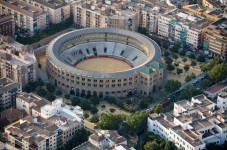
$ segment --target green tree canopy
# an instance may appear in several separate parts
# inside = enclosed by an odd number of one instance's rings
[[[182,96],[181,94],[181,99],[188,99],[192,97],[197,95],[202,94],[202,91],[196,89],[195,86],[191,85],[188,85],[183,91]]]
[[[92,114],[96,114],[98,111],[98,109],[94,106],[92,106],[90,110],[90,111]]]
[[[90,110],[91,109],[91,105],[90,102],[86,101],[88,100],[83,100],[80,104],[79,106],[83,109],[86,110]]]
[[[191,66],[193,67],[197,65],[198,64],[194,61],[191,61]]]
[[[155,141],[151,141],[147,142],[144,146],[144,150],[160,150],[161,148],[159,144]]]
[[[55,87],[49,83],[47,83],[46,86],[46,88],[49,93],[53,93],[55,91]]]
[[[80,105],[81,101],[81,99],[77,97],[72,97],[71,100],[71,105],[75,106]]]
[[[149,115],[148,113],[144,112],[137,112],[133,114],[132,114],[129,116],[127,116],[126,121],[129,127],[129,129],[131,133],[135,133],[135,131],[138,135],[146,131],[147,127],[147,118]]]
[[[215,57],[215,58],[207,63],[203,64],[201,67],[203,72],[211,70],[213,67],[219,64],[223,63],[221,59],[217,57]]]
[[[183,70],[179,68],[178,67],[176,71],[178,72],[176,72],[178,76],[179,75],[184,72],[183,71]]]
[[[186,64],[184,67],[185,72],[186,72],[190,69],[190,65]]]
[[[92,96],[90,100],[92,104],[96,106],[96,105],[100,103],[100,100],[98,96],[93,96],[93,98]]]
[[[139,107],[140,109],[144,109],[148,107],[148,104],[146,100],[141,100],[139,103]]]
[[[172,64],[168,64],[167,66],[167,70],[171,72],[171,71],[175,70],[175,68]]]
[[[154,105],[150,113],[158,113],[158,114],[163,112],[163,109],[161,105],[159,104],[155,104],[157,105]]]
[[[120,125],[122,121],[122,117],[120,115],[110,114],[112,113],[108,113],[106,114],[102,114],[98,123],[97,122],[97,127],[102,128],[100,129],[111,130],[118,130]]]
[[[165,90],[168,92],[173,92],[177,90],[181,87],[181,82],[180,82],[176,80],[168,80],[166,86],[165,85]]]
[[[213,67],[208,74],[208,75],[213,81],[218,82],[224,80],[226,77],[227,79],[227,63],[222,63],[220,64],[219,64]]]

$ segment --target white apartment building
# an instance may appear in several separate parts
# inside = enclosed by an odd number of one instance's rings
[[[10,39],[9,41],[5,40],[8,38],[4,37],[0,37],[0,77],[7,77],[11,79],[16,82],[20,83],[23,89],[29,82],[33,82],[36,81],[36,73],[37,61],[33,53],[34,52],[29,49],[29,47],[24,46]]]
[[[63,104],[63,99],[57,99],[51,103],[43,98],[36,95],[37,94],[31,93],[21,93],[21,94],[17,96],[16,103],[16,108],[20,110],[24,110],[29,114],[34,117],[39,117],[39,116],[49,121],[49,122],[54,124],[60,128],[62,132],[62,141],[64,145],[67,142],[71,139],[72,139],[75,134],[76,131],[82,128],[83,128],[83,110],[78,106],[73,107],[64,103]]]
[[[0,81],[0,112],[4,110],[9,108],[17,106],[16,105],[16,98],[17,94],[21,93],[22,92],[22,88],[20,84],[16,83],[12,80],[8,78],[4,77],[6,78],[1,78]]]
[[[16,27],[18,27],[27,31],[32,35],[36,31],[45,29],[48,25],[49,24],[48,17],[48,13],[47,13],[40,8],[36,7],[25,2],[20,0],[0,0],[0,14],[3,14],[15,16],[14,17]]]
[[[43,11],[48,12],[48,18],[50,23],[56,24],[61,22],[69,18],[70,16],[70,4],[67,3],[61,0],[50,1],[46,0],[23,0],[26,1],[30,4],[34,6],[42,9]]]
[[[90,0],[87,1],[79,1],[75,3],[74,12],[74,21],[76,25],[76,26],[86,28],[118,28],[133,31],[137,31],[138,25],[138,18],[137,13],[125,9],[126,7],[118,3],[115,3],[110,1],[106,1],[103,4],[100,0],[99,2],[95,0],[94,1]]]
[[[227,140],[227,126],[226,121],[227,113],[219,111],[215,112],[216,104],[209,100],[206,96],[202,95],[197,95],[199,96],[192,97],[191,101],[184,100],[174,103],[174,107],[173,114],[169,113],[161,114],[151,114],[148,118],[148,131],[159,135],[166,140],[173,141],[177,147],[187,150],[205,150],[207,144],[211,143],[222,144]]]
[[[182,42],[180,43],[185,44],[197,48],[201,46],[202,46],[203,40],[203,29],[208,26],[208,21],[202,17],[201,16],[197,16],[184,12],[179,11],[181,10],[176,9],[166,14],[161,16],[158,20],[158,35],[162,36],[163,37],[169,38],[170,40]]]
[[[219,94],[217,98],[217,107],[221,109],[222,111],[226,111],[227,109],[227,92],[223,92]]]

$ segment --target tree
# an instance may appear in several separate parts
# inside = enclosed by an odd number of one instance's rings
[[[168,64],[172,64],[173,60],[171,59],[173,58],[167,57],[165,58],[163,59],[165,59],[165,63]]]
[[[50,94],[47,94],[46,98],[50,101],[54,101],[56,98],[56,96],[52,93],[48,93]]]
[[[201,80],[201,85],[202,89],[205,89],[209,87],[209,85],[210,87],[212,83],[213,82],[207,79],[206,79],[202,81]]]
[[[196,77],[196,75],[192,72],[190,76],[191,79],[195,79]]]
[[[182,60],[184,63],[187,62],[187,58],[183,58]]]
[[[174,53],[172,55],[175,60],[179,59],[178,58],[178,55]]]
[[[186,53],[183,49],[180,53],[179,51],[179,55],[184,56],[186,55]]]
[[[174,143],[170,141],[166,141],[160,137],[161,136],[155,134],[152,132],[146,132],[148,133],[144,134],[142,141],[143,148],[145,149],[145,147],[149,150],[155,148],[155,149],[158,148],[156,144],[152,144],[153,142],[158,143],[159,147],[160,150],[177,150],[177,148],[174,144]]]
[[[84,118],[88,118],[89,116],[89,114],[88,113],[84,113]]]
[[[195,86],[191,85],[188,85],[183,91],[182,96],[181,94],[181,99],[188,99],[192,97],[197,95],[202,94],[202,91],[196,89]]]
[[[54,92],[55,91],[55,87],[49,83],[47,83],[46,86],[47,91],[50,93]]]
[[[71,100],[71,105],[75,106],[80,105],[81,101],[81,99],[77,97],[72,97]]]
[[[115,98],[113,97],[108,97],[107,96],[106,101],[111,104],[116,104],[117,103]]]
[[[40,79],[38,79],[37,84],[38,82],[38,86],[44,86],[44,82]]]
[[[77,130],[74,135],[72,139],[67,142],[64,146],[65,147],[61,147],[58,149],[65,150],[69,150],[74,148],[78,146],[87,141],[88,141],[88,139],[91,134],[90,132],[83,128],[78,130]]]
[[[168,64],[167,66],[167,70],[171,72],[172,71],[176,68],[171,64]]]
[[[83,100],[80,104],[80,107],[85,110],[87,110],[91,109],[91,105],[90,104],[87,100]]]
[[[206,61],[204,56],[199,56],[197,60],[197,61],[201,62],[205,62]]]
[[[45,88],[41,87],[39,87],[37,91],[37,94],[42,97],[46,96],[47,94],[47,92]]]
[[[174,63],[174,66],[177,67],[179,66],[179,63]]]
[[[138,27],[138,32],[145,35],[148,35],[148,31],[147,28],[142,27]]]
[[[153,142],[150,141],[148,142],[144,145],[144,150],[160,150],[161,149],[159,145],[156,141],[151,141]]]
[[[193,67],[197,65],[198,64],[194,61],[191,61],[191,66]]]
[[[139,107],[140,109],[144,109],[148,107],[148,104],[146,100],[141,100],[139,103]]]
[[[181,75],[179,74],[183,73],[183,70],[179,68],[177,68],[177,75]]]
[[[93,96],[90,100],[92,104],[96,106],[96,105],[100,103],[100,100],[98,96]]]
[[[90,122],[94,123],[98,123],[99,121],[99,116],[95,115],[91,117],[93,118],[90,119]]]
[[[176,80],[168,80],[166,86],[165,85],[165,90],[168,92],[173,92],[177,90],[181,87],[181,82],[180,82]]]
[[[150,113],[158,113],[158,114],[163,112],[163,109],[161,105],[159,104],[155,104],[157,105],[154,105]]]
[[[194,54],[190,54],[189,57],[191,59],[195,59],[196,58]]]
[[[188,74],[185,79],[185,82],[187,82],[191,81],[191,78]]]
[[[219,64],[213,67],[208,74],[208,75],[213,81],[218,82],[224,80],[226,77],[227,79],[227,63],[222,63],[220,64]]]
[[[165,145],[164,150],[175,150],[176,148],[173,142],[169,141],[166,141]]]
[[[71,96],[68,94],[66,94],[64,95],[65,99],[70,99]]]
[[[221,59],[216,57],[211,61],[202,65],[201,68],[203,72],[209,71],[215,66],[219,64],[223,63]]]
[[[26,90],[28,92],[34,92],[36,89],[38,85],[38,83],[36,82],[31,82],[29,83],[28,84]]]
[[[94,107],[91,107],[90,111],[92,114],[96,114],[98,111],[98,109],[97,108],[93,106]]]
[[[97,127],[102,128],[100,129],[111,130],[118,130],[120,126],[120,125],[122,122],[123,121],[121,116],[120,115],[110,114],[112,113],[108,113],[106,114],[102,114],[98,123],[97,122]]]
[[[190,67],[187,63],[184,67],[185,72],[187,72],[190,68]]]
[[[217,150],[221,149],[221,146],[216,144],[217,143],[209,143],[211,144],[207,144],[206,147],[207,150]]]
[[[61,96],[62,95],[62,91],[58,90],[57,92],[56,90],[56,94],[57,96]]]
[[[127,116],[126,121],[128,125],[129,129],[129,130],[131,133],[135,133],[135,131],[137,135],[139,135],[145,132],[147,128],[147,118],[149,115],[148,113],[144,112],[137,112],[133,114],[132,114],[129,116]]]

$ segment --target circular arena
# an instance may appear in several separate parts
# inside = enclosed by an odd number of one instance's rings
[[[76,30],[62,35],[54,39],[49,45],[47,49],[47,70],[51,83],[63,90],[71,94],[74,94],[82,96],[89,96],[96,95],[100,97],[115,96],[125,96],[137,93],[148,95],[153,91],[160,86],[163,75],[163,70],[161,64],[158,63],[161,51],[158,45],[152,40],[140,34],[133,32],[120,29],[98,28],[93,29],[86,29]]]

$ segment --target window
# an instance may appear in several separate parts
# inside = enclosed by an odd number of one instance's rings
[[[104,51],[105,54],[107,52],[107,48],[105,46]]]

